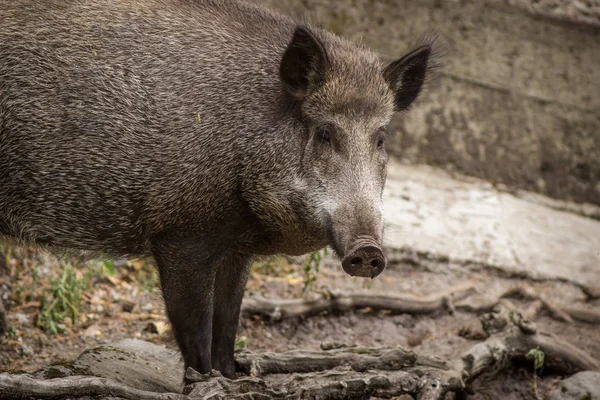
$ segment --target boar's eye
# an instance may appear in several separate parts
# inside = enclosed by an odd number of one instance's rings
[[[333,129],[330,125],[325,125],[318,128],[317,133],[319,140],[322,142],[330,144],[333,134]]]

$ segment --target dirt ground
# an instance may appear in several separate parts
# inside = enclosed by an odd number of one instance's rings
[[[63,333],[51,334],[36,326],[42,306],[40,302],[58,283],[50,283],[65,271],[53,256],[19,250],[8,254],[0,284],[8,311],[9,333],[0,346],[0,372],[21,370],[32,372],[54,362],[73,359],[88,347],[134,338],[175,346],[164,317],[164,308],[153,267],[149,261],[139,260],[116,267],[112,276],[108,271],[97,271],[87,282],[89,288],[83,295],[83,309],[74,323],[68,318],[62,321]],[[274,322],[255,316],[241,317],[239,336],[246,338],[246,347],[256,351],[282,351],[292,349],[318,349],[322,342],[337,342],[374,347],[400,345],[424,354],[437,356],[450,360],[481,340],[477,313],[465,311],[460,307],[452,313],[445,309],[428,315],[393,314],[368,310],[349,312],[324,313],[310,317],[287,319]],[[477,292],[461,302],[475,305],[495,298],[512,287],[528,283],[538,293],[558,307],[569,305],[584,308],[599,307],[600,301],[590,302],[579,288],[571,284],[552,280],[535,282],[500,276],[495,270],[474,266],[466,267],[446,262],[421,262],[414,259],[392,265],[374,281],[348,277],[334,261],[327,258],[310,290],[319,292],[326,289],[398,292],[421,296],[437,293],[454,285],[468,281],[474,283]],[[260,293],[266,297],[279,298],[301,297],[307,279],[302,265],[279,259],[269,262],[255,262],[246,295]],[[514,364],[514,368],[481,376],[473,387],[473,399],[537,399],[532,386],[534,373],[530,364]],[[600,360],[600,328],[596,326],[580,322],[564,323],[542,311],[535,319],[539,329],[567,340]],[[561,379],[543,371],[537,381],[540,397]],[[99,263],[89,262],[76,270],[83,281],[85,272]],[[527,307],[531,301],[511,299],[517,307]]]

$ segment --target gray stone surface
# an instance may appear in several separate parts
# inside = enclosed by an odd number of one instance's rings
[[[396,137],[390,147],[393,154],[413,163],[426,163],[535,191],[557,198],[600,204],[600,67],[600,25],[594,22],[599,13],[596,0],[585,2],[510,0],[479,1],[475,0],[387,0],[374,2],[367,0],[328,1],[324,0],[253,0],[296,15],[309,15],[323,26],[351,39],[360,40],[389,60],[403,53],[411,40],[427,29],[435,28],[447,44],[448,57],[437,82],[410,113],[396,118],[393,124]]]
[[[85,351],[72,363],[71,369],[78,373],[111,379],[137,389],[156,392],[179,393],[183,390],[183,366],[180,355],[177,351],[170,350],[162,346],[139,340],[126,339],[115,344],[93,348]]]
[[[550,393],[546,398],[546,400],[596,400],[600,399],[600,372],[588,371],[580,372],[562,381],[555,390]]]
[[[600,286],[600,221],[547,206],[536,197],[531,200],[525,196],[521,198],[495,188],[489,183],[475,178],[453,177],[444,171],[432,167],[403,165],[393,161],[390,166],[388,182],[384,194],[384,216],[386,229],[385,246],[389,261],[403,257],[404,248],[408,247],[415,250],[466,262],[494,266],[510,273],[538,278],[555,278],[573,281],[585,285]]]

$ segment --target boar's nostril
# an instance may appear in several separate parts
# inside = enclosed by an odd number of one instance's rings
[[[376,259],[371,262],[371,266],[376,269],[378,269],[380,267],[381,261],[377,259]]]
[[[363,262],[362,258],[358,257],[355,257],[350,260],[351,265],[355,266],[359,266]]]

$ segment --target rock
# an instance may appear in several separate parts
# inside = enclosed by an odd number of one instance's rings
[[[137,389],[158,392],[182,393],[183,387],[183,364],[179,353],[162,346],[139,340],[128,339],[112,345],[101,346],[87,350],[78,357],[72,364],[72,368],[78,371],[85,371],[85,374],[114,380]]]
[[[384,221],[386,228],[384,247],[390,266],[408,261],[431,265],[435,272],[446,268],[444,259],[475,270],[484,265],[491,265],[508,274],[536,278],[563,279],[583,285],[600,282],[600,255],[597,250],[600,246],[600,221],[563,211],[529,198],[516,197],[509,193],[499,192],[486,182],[474,179],[460,178],[426,166],[410,166],[391,161],[389,165],[387,183],[384,192]],[[408,203],[401,199],[406,187],[410,189],[412,202]],[[413,226],[412,222],[420,222],[420,226]],[[410,235],[405,234],[410,225]]]
[[[49,339],[47,335],[43,333],[40,333],[38,336],[37,340],[40,347],[44,347],[45,346],[49,343]]]
[[[588,371],[583,372],[580,372],[562,381],[555,390],[551,392],[547,395],[546,400],[600,400],[600,372]]]

